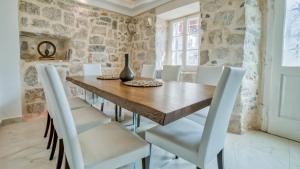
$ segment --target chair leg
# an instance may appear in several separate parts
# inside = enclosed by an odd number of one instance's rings
[[[122,108],[123,107],[119,106],[118,115],[118,120],[121,121],[122,121]]]
[[[63,158],[64,152],[64,148],[63,139],[59,139],[59,152],[58,156],[57,165],[56,169],[61,169]]]
[[[51,118],[48,111],[47,120],[46,127],[44,135],[44,138],[46,138],[50,127],[50,125]]]
[[[218,168],[219,169],[224,169],[223,153],[223,148],[218,154],[217,156]]]
[[[65,169],[70,169],[68,161],[66,155],[65,158]]]
[[[54,128],[53,119],[51,119],[50,122],[51,123],[50,134],[47,146],[47,149],[51,149],[50,148],[53,137],[54,133]]]
[[[139,115],[137,115],[137,127],[140,127],[141,120],[141,116]]]
[[[142,165],[143,169],[150,169],[150,156],[143,158],[142,161]]]
[[[150,160],[151,156],[152,144],[150,144],[150,155],[142,159],[142,169],[150,169]]]
[[[57,142],[58,137],[57,134],[56,130],[54,128],[54,135],[52,148],[49,160],[53,160],[54,155],[55,153]]]
[[[118,122],[118,105],[115,105],[115,121]]]
[[[101,103],[101,110],[103,113],[104,107],[104,103],[105,102]]]

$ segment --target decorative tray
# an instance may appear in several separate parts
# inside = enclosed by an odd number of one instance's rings
[[[158,87],[163,85],[163,82],[155,80],[133,80],[131,81],[123,82],[124,85],[135,87]]]
[[[119,76],[117,75],[101,75],[96,77],[98,78],[96,79],[103,80],[118,80],[119,78]]]

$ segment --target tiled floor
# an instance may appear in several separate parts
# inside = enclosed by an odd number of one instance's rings
[[[225,169],[300,169],[300,144],[292,141],[267,134],[260,132],[252,131],[240,136],[241,135],[228,134],[226,139],[225,148]],[[42,138],[45,122],[45,118],[39,118],[30,121],[12,124],[0,127],[0,169],[54,169],[56,164],[56,159],[48,161],[50,151],[45,149],[47,139]],[[151,161],[151,169],[155,169],[159,168],[164,169],[195,169],[195,166],[181,159],[175,160],[171,160],[174,156],[154,146]],[[208,169],[217,169],[215,160]],[[121,168],[124,169],[133,167],[129,165]],[[137,169],[140,165],[140,162],[137,162]]]

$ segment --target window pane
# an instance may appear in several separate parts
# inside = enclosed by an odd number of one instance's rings
[[[285,30],[284,41],[283,62],[283,66],[300,66],[300,0],[287,0],[286,3],[286,11]]]
[[[181,36],[179,37],[173,37],[172,45],[172,49],[173,51],[176,50],[182,50],[183,48],[183,37]]]
[[[199,38],[198,34],[194,35],[189,35],[187,38],[187,49],[199,49]]]
[[[173,23],[173,36],[181,36],[183,33],[183,21],[181,21]]]
[[[187,54],[186,64],[192,66],[198,65],[199,62],[198,58],[199,60],[199,51],[197,50],[189,50],[188,49]]]
[[[197,17],[193,18],[188,19],[188,24],[187,26],[188,30],[188,34],[198,34],[199,32],[199,18]]]
[[[172,64],[175,65],[182,65],[182,58],[183,52],[181,51],[174,51],[176,52],[172,52]]]

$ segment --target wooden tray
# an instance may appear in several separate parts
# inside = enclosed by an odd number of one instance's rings
[[[119,78],[119,76],[115,75],[101,75],[96,77],[98,78],[96,79],[101,80],[118,80]]]
[[[158,87],[163,85],[163,82],[155,80],[133,80],[131,81],[123,82],[124,85],[135,87]]]

